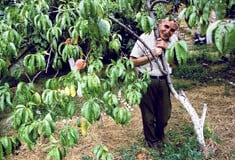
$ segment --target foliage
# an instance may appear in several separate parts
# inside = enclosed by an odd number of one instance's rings
[[[219,57],[220,57],[218,53],[218,52],[215,47],[212,46],[210,47],[206,45],[202,45],[200,46],[195,46],[190,49],[191,50],[191,54],[189,54],[188,58],[187,63],[192,65],[197,64],[202,64],[204,63],[213,64],[217,62],[218,62]]]
[[[209,27],[207,31],[208,32],[212,32],[214,37],[213,37],[214,39],[213,40],[215,45],[219,51],[220,55],[223,55],[229,51],[234,51],[235,49],[234,44],[235,28],[235,24],[232,23],[228,21],[222,21],[218,20],[210,26]]]
[[[96,160],[102,159],[103,160],[112,160],[113,159],[113,155],[109,153],[108,152],[108,148],[105,146],[103,146],[99,145],[101,146],[96,146],[93,150],[93,152],[96,156]]]
[[[177,62],[179,65],[186,64],[188,57],[188,52],[187,54],[188,50],[187,45],[185,41],[179,40],[181,41],[178,41],[174,43],[168,48],[167,49],[166,53],[166,57],[169,63],[173,63]]]
[[[201,64],[197,64],[191,65],[186,64],[181,66],[180,66],[176,69],[178,70],[173,70],[173,75],[176,77],[185,79],[196,80],[203,82],[204,82],[209,79],[208,74],[208,70],[204,68]]]
[[[234,41],[230,41],[234,39],[234,34],[235,27],[234,23],[231,22],[227,20],[223,20],[226,14],[226,9],[228,9],[232,7],[232,5],[235,5],[235,1],[233,0],[226,1],[224,0],[203,0],[199,1],[195,0],[190,0],[189,6],[181,11],[179,15],[179,20],[181,21],[183,17],[187,23],[190,28],[195,28],[200,27],[200,34],[205,35],[207,31],[208,33],[212,32],[213,40],[214,43],[217,48],[221,54],[221,55],[225,55],[228,51],[234,51]],[[207,20],[210,19],[210,15],[212,10],[214,10],[216,14],[216,15],[219,20],[215,22],[210,25],[210,22]]]
[[[206,139],[210,139],[210,138],[217,143],[221,143],[221,140],[215,133],[211,128],[211,126],[209,122],[206,122],[204,128],[204,135]]]
[[[19,137],[14,136],[10,137],[6,136],[2,137],[0,139],[0,157],[6,157],[16,150],[20,146],[20,142],[18,138]]]
[[[121,93],[122,98],[131,105],[139,104],[142,92],[146,91],[149,80],[147,73],[140,75],[136,74],[133,63],[128,60],[124,55],[129,52],[134,40],[130,41],[130,36],[125,31],[110,20],[108,16],[113,16],[126,23],[129,28],[136,30],[139,34],[143,32],[148,33],[153,29],[153,20],[149,18],[148,14],[146,10],[144,0],[120,0],[116,1],[108,0],[78,0],[74,1],[64,0],[55,1],[49,0],[36,0],[30,1],[26,0],[11,2],[4,0],[0,2],[0,9],[5,13],[0,19],[0,115],[5,111],[12,112],[12,127],[16,130],[17,136],[21,143],[26,143],[29,148],[33,149],[39,136],[49,140],[48,153],[47,159],[63,159],[66,155],[68,148],[73,146],[78,141],[79,133],[73,128],[67,127],[58,132],[55,123],[56,121],[66,118],[72,118],[74,115],[87,119],[81,123],[82,135],[84,135],[89,125],[99,119],[101,112],[105,112],[112,117],[119,124],[128,124],[131,115],[128,109],[120,103],[117,94]],[[200,22],[207,24],[206,19],[208,16],[208,6],[211,5],[204,1],[190,1],[196,8],[190,6],[186,11],[190,26],[194,26]],[[222,23],[217,24],[224,26],[212,29],[217,35],[223,31],[224,35],[222,39],[216,35],[215,41],[216,45],[220,51],[226,51],[233,46],[227,39],[234,39],[234,25],[228,27]],[[170,54],[170,59],[176,59],[180,65],[186,61],[186,48],[185,43],[181,41],[174,46],[175,53]],[[80,58],[86,60],[87,66],[83,71],[68,71],[68,61],[72,58],[76,59]],[[0,145],[0,160],[4,156],[3,151],[9,154],[13,151],[7,148],[13,143],[8,136],[1,140],[3,145]],[[161,5],[154,8],[157,18],[165,17],[167,5]],[[225,4],[222,0],[215,9],[219,15],[223,15]],[[36,83],[39,78],[47,76],[45,83],[38,84]],[[99,146],[103,150],[101,158],[105,154],[110,157],[105,147]],[[202,12],[204,15],[202,20],[194,17],[198,17]],[[118,59],[113,59],[109,53],[115,54]],[[108,64],[104,63],[107,56],[110,60]],[[199,11],[205,3],[207,8]],[[56,133],[59,133],[59,138],[56,140]],[[228,1],[230,6],[235,1]],[[98,155],[98,149],[94,152]]]

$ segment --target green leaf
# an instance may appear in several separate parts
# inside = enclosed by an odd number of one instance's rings
[[[11,140],[7,137],[2,137],[0,140],[0,141],[2,144],[3,148],[4,148],[7,155],[11,154],[12,152],[12,144]]]
[[[51,160],[52,157],[54,160],[61,160],[62,158],[60,153],[60,149],[57,147],[56,147],[52,149],[48,154],[46,158],[46,160]]]
[[[3,147],[1,143],[0,144],[0,159],[3,159],[4,156],[3,151]]]
[[[5,105],[4,98],[5,100],[5,95],[1,95],[0,100],[0,107],[1,111],[4,111],[5,109]]]
[[[182,47],[183,47],[184,51],[187,52],[188,52],[188,49],[187,44],[184,40],[180,40],[179,42],[178,40],[178,44]]]
[[[182,65],[182,64],[186,63],[187,59],[187,45],[185,41],[180,41],[176,44],[175,48],[176,52],[176,57],[178,64]]]
[[[187,8],[185,8],[179,13],[178,18],[179,23],[181,23],[181,21],[183,17],[184,16],[186,11],[187,11]]]
[[[114,51],[118,53],[119,49],[121,48],[121,44],[119,40],[120,39],[113,39],[109,44],[109,48],[114,50]]]
[[[11,53],[11,55],[16,56],[17,56],[17,50],[15,44],[11,42],[9,42],[8,45],[8,53]]]
[[[174,62],[175,52],[175,47],[176,46],[172,45],[166,49],[166,58],[169,63],[173,63]]]
[[[43,136],[46,137],[50,137],[52,133],[53,133],[55,128],[53,120],[50,114],[47,114],[43,121],[41,123],[41,131]]]
[[[235,4],[235,0],[229,0],[229,6],[230,8]]]
[[[206,21],[202,21],[201,25],[200,26],[200,31],[201,35],[206,35],[207,29],[208,27],[208,23]]]
[[[220,20],[219,20],[215,22],[211,24],[210,24],[207,30],[207,34],[211,33],[218,27],[220,22],[222,21]]]
[[[208,21],[210,14],[210,1],[208,1],[204,7],[203,10],[202,18],[204,21]]]
[[[79,138],[79,135],[76,129],[77,128],[72,127],[70,129],[69,127],[69,132],[73,138],[75,143],[77,143]]]
[[[103,146],[99,145],[97,146],[93,149],[93,153],[96,154],[97,154],[100,149],[100,148]]]
[[[99,104],[95,102],[95,100],[93,99],[88,100],[86,103],[83,104],[81,111],[82,116],[86,118],[90,123],[92,123],[100,117],[101,110]]]
[[[224,18],[226,14],[226,10],[227,4],[225,3],[220,3],[216,2],[218,3],[214,3],[215,11],[218,18],[219,19],[223,19]]]
[[[6,97],[5,98],[8,105],[12,106],[11,97],[11,96],[10,92],[6,92],[5,95]]]
[[[154,23],[153,19],[149,16],[147,16],[147,28],[146,33],[151,33],[151,31],[152,31],[154,27]]]
[[[110,160],[114,159],[113,155],[110,153],[108,153],[106,159],[106,160]]]
[[[100,19],[100,21],[98,23],[99,30],[101,34],[101,36],[106,36],[106,37],[110,35],[110,24],[107,20],[103,19]]]
[[[224,45],[224,26],[222,25],[220,26],[216,29],[214,35],[215,33],[214,38],[214,42],[217,48],[221,54],[223,53]]]
[[[235,51],[235,26],[234,24],[233,29],[231,29],[231,30],[228,34],[228,40],[229,40],[227,45],[228,49],[233,50],[231,51]]]
[[[68,147],[73,147],[76,142],[77,144],[79,137],[78,133],[76,129],[76,128],[68,126],[65,126],[64,129],[63,127],[59,133],[60,142],[65,146]]]
[[[195,27],[197,16],[195,12],[193,12],[189,17],[189,19],[188,24],[190,28]]]

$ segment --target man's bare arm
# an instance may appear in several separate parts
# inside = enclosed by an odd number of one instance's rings
[[[158,47],[154,49],[153,52],[154,57],[150,54],[142,56],[143,57],[138,57],[138,58],[131,56],[130,59],[134,64],[136,66],[144,65],[148,63],[150,62],[148,61],[151,61],[156,57],[162,54],[162,48],[158,48]]]

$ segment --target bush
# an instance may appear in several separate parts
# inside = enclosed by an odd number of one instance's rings
[[[179,66],[179,67],[173,70],[173,75],[178,78],[181,78],[191,80],[197,80],[201,82],[203,82],[207,80],[208,78],[208,69],[204,68],[202,65],[198,64],[192,65],[187,64],[185,65]]]

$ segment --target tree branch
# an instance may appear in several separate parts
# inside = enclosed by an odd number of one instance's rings
[[[52,52],[52,48],[50,48],[49,55],[49,56],[47,60],[46,70],[45,73],[47,73],[49,68],[50,61]]]
[[[154,6],[158,3],[169,3],[169,1],[165,0],[157,0],[153,1],[150,7],[151,10],[153,10]]]
[[[111,20],[115,22],[121,26],[135,37],[143,44],[146,49],[150,52],[152,57],[154,57],[154,56],[151,50],[143,40],[133,31],[125,25],[119,21],[115,18],[111,16],[108,16]]]

